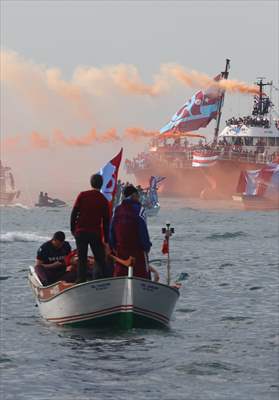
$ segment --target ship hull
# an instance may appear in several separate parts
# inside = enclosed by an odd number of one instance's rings
[[[12,204],[15,199],[17,195],[17,192],[0,192],[0,205],[4,205],[4,206]]]
[[[235,160],[218,160],[215,165],[207,168],[198,168],[192,167],[192,162],[190,159],[186,164],[184,161],[183,165],[177,165],[162,163],[151,163],[148,168],[137,169],[133,171],[137,183],[145,187],[151,175],[155,175],[166,176],[167,178],[162,184],[160,188],[162,194],[180,196],[191,198],[217,199],[231,199],[233,194],[235,194],[239,177],[242,170],[254,170],[262,168],[263,164],[260,163]]]

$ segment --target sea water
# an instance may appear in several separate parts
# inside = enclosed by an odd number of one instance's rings
[[[150,233],[153,244],[150,256],[164,281],[166,276],[165,256],[161,252],[163,236],[160,230],[168,220],[176,230],[170,244],[171,260],[171,273],[173,279],[182,272],[187,273],[170,329],[158,330],[135,329],[130,331],[90,330],[58,327],[44,322],[40,316],[27,280],[28,266],[33,264],[38,247],[57,230],[64,230],[68,239],[72,239],[69,230],[70,208],[58,209],[42,209],[17,206],[1,208],[1,275],[0,279],[1,301],[1,400],[96,400],[127,400],[187,400],[265,400],[278,399],[279,389],[279,367],[278,348],[279,344],[278,289],[278,212],[247,212],[227,208],[203,209],[206,203],[197,205],[186,200],[162,199],[160,214],[148,221]]]

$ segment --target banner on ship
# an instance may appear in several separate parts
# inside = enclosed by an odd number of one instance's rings
[[[237,187],[237,192],[250,196],[269,197],[275,197],[279,195],[279,164],[271,164],[259,170],[250,170],[242,171],[240,175]]]
[[[211,151],[194,151],[193,153],[192,166],[195,167],[210,167],[216,164],[216,163],[218,159],[218,153],[214,152],[210,150]]]

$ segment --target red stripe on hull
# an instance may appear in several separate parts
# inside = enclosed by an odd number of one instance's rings
[[[48,321],[56,323],[60,325],[73,322],[81,322],[81,321],[108,315],[113,314],[118,312],[122,312],[135,311],[135,314],[141,314],[143,315],[159,321],[165,325],[168,325],[169,319],[163,315],[158,313],[147,310],[137,307],[130,305],[125,306],[117,306],[100,311],[72,316],[70,316],[59,318],[47,318]]]

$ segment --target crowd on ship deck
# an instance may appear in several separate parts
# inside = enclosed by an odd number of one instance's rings
[[[227,126],[235,126],[240,127],[244,126],[249,127],[259,127],[270,128],[270,123],[269,119],[263,116],[250,116],[238,117],[240,118],[233,117],[227,120],[226,123]]]
[[[126,170],[129,174],[136,170],[151,168],[156,161],[165,161],[169,163],[177,163],[182,166],[181,164],[189,162],[192,158],[193,151],[209,151],[211,150],[219,153],[221,158],[227,159],[238,159],[243,160],[247,159],[253,162],[259,160],[261,163],[262,161],[271,162],[277,159],[279,155],[277,150],[271,153],[266,150],[267,143],[264,138],[258,138],[256,142],[254,137],[235,137],[233,143],[228,143],[227,139],[224,137],[217,142],[207,143],[201,140],[196,144],[189,144],[188,140],[186,139],[182,141],[176,138],[173,143],[168,143],[165,141],[157,147],[155,151],[147,153],[143,152],[139,154],[131,160],[125,159],[125,166]],[[274,146],[276,143],[276,138],[269,138],[270,142],[271,140]],[[247,149],[246,146],[253,146],[253,149]]]

